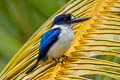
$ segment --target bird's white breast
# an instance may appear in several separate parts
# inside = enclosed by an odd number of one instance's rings
[[[63,25],[63,27],[61,27],[57,25],[52,28],[55,28],[60,27],[61,31],[60,36],[59,34],[59,38],[56,43],[55,42],[49,50],[48,53],[48,57],[57,58],[61,57],[70,47],[73,39],[74,37],[74,33],[72,29],[71,28],[72,25],[68,26],[67,25]]]

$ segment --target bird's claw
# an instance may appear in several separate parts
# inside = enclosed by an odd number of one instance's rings
[[[59,57],[57,61],[54,57],[53,60],[55,61],[55,65],[57,65],[57,63],[60,63],[62,66],[64,61],[65,63],[68,58],[69,57],[65,55],[61,56],[63,57],[63,61],[62,59],[61,61]]]
[[[57,61],[56,59],[55,64],[56,66],[57,64],[58,63],[63,64],[64,60],[60,61],[60,60]]]
[[[59,63],[60,62],[56,60],[55,63],[56,66],[58,62]]]

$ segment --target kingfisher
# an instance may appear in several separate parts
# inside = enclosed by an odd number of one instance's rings
[[[41,38],[40,42],[39,53],[37,60],[33,66],[31,67],[30,68],[26,73],[29,73],[38,65],[39,61],[45,61],[49,58],[53,59],[55,62],[56,63],[60,62],[57,59],[65,55],[63,54],[70,48],[72,41],[74,37],[73,24],[74,23],[82,22],[87,20],[91,18],[87,17],[83,18],[78,18],[74,16],[71,14],[62,14],[57,16],[54,19],[50,30],[46,31]]]

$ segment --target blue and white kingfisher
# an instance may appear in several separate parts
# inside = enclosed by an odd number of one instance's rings
[[[54,63],[60,62],[55,59],[57,59],[64,55],[65,52],[70,48],[72,41],[74,37],[74,32],[72,28],[73,28],[73,25],[71,24],[75,23],[82,22],[87,20],[91,18],[77,18],[70,14],[61,14],[63,15],[59,15],[54,18],[53,23],[50,30],[49,30],[45,33],[43,35],[40,42],[39,53],[38,58],[36,62],[26,73],[28,73],[32,71],[37,65],[39,61],[45,61],[49,58],[51,58],[56,62]]]

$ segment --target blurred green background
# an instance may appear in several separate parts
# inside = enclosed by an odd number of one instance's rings
[[[9,61],[12,57],[26,41],[40,26],[41,24],[53,14],[66,3],[70,0],[0,0],[0,72]]]

